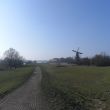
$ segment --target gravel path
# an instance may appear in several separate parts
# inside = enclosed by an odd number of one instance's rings
[[[49,110],[48,105],[45,100],[45,98],[42,94],[40,85],[42,77],[41,71],[39,67],[37,67],[33,75],[24,85],[17,89],[13,92],[8,95],[2,100],[0,102],[0,110]]]

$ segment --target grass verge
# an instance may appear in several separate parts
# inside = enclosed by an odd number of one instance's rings
[[[35,67],[33,66],[26,66],[28,67],[23,67],[15,69],[10,70],[0,71],[0,97],[2,98],[3,97],[10,92],[15,89],[19,86],[23,84],[32,74]]]

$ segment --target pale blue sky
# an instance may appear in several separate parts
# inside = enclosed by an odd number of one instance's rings
[[[82,56],[92,56],[97,53],[104,52],[105,52],[110,55],[110,47],[109,49],[110,41],[110,0],[0,0],[0,57],[1,57],[4,51],[11,47],[12,47],[19,51],[21,55],[28,59],[35,59],[39,60],[50,59],[54,57],[61,57],[74,56],[74,55],[71,50],[80,47],[80,50],[85,54]]]

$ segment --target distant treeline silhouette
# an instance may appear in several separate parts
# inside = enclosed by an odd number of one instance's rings
[[[102,54],[97,54],[91,58],[86,57],[84,58],[80,58],[79,63],[78,61],[78,65],[86,65],[90,66],[88,65],[102,66],[110,66],[110,56],[105,54],[106,53],[100,53]],[[59,64],[64,63],[73,64],[77,64],[76,61],[76,59],[71,57],[66,57],[68,58],[54,58],[49,61],[51,63],[58,63]]]

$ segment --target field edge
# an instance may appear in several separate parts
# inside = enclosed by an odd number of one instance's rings
[[[30,70],[28,74],[27,75],[24,80],[17,84],[15,85],[17,86],[14,86],[11,88],[1,93],[0,94],[0,100],[1,100],[7,95],[20,87],[27,82],[30,77],[32,76],[35,69],[35,66],[31,66],[27,67],[23,67],[25,68],[29,68],[30,67]],[[12,71],[12,70],[11,69],[11,71]]]

